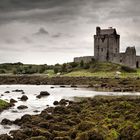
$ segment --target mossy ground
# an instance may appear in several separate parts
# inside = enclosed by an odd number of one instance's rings
[[[90,98],[83,99],[79,102],[72,102],[67,106],[58,106],[54,108],[50,108],[46,109],[39,115],[32,116],[28,115],[21,118],[21,120],[16,120],[17,124],[21,125],[23,129],[16,131],[12,132],[12,136],[11,140],[19,140],[26,139],[24,140],[36,139],[40,138],[48,140],[139,140],[140,136],[140,97],[136,96],[98,96],[92,99]]]

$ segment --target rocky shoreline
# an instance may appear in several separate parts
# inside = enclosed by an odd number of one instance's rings
[[[3,123],[8,124],[15,124],[21,126],[21,130],[10,131],[11,137],[6,134],[0,135],[0,140],[92,140],[90,139],[99,140],[130,140],[134,139],[135,140],[139,140],[140,134],[140,98],[137,96],[122,96],[124,97],[118,96],[98,96],[94,98],[89,98],[83,99],[79,102],[74,102],[62,99],[55,107],[50,107],[44,110],[38,115],[24,115],[21,119],[17,119],[14,121],[7,120],[3,120]]]
[[[52,78],[45,76],[25,75],[20,75],[22,76],[17,75],[19,76],[0,76],[0,85],[9,84],[25,84],[42,85],[71,85],[71,87],[73,87],[79,85],[83,85],[89,88],[90,87],[94,88],[95,90],[99,90],[119,92],[139,92],[140,90],[140,78],[108,78],[90,77],[50,77]]]

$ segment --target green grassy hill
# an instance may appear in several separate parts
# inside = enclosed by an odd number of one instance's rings
[[[57,73],[61,73],[61,76],[73,76],[75,77],[82,76],[93,77],[91,76],[102,77],[115,77],[117,71],[121,72],[121,77],[136,77],[140,76],[140,69],[134,69],[124,66],[117,64],[106,62],[100,62],[92,61],[94,62],[86,63],[82,63],[84,62],[79,63],[75,63],[75,62],[61,64],[51,65],[43,64],[45,65],[43,65],[23,64],[19,62],[20,63],[10,63],[0,64],[0,73],[1,75],[6,74],[12,75],[22,74],[37,74],[46,75],[46,74],[51,77],[56,76],[57,76]]]
[[[79,77],[79,76],[96,77],[114,77],[116,76],[116,72],[120,71],[118,72],[122,73],[118,76],[123,77],[136,77],[140,76],[140,70],[138,69],[133,69],[126,66],[124,66],[117,64],[106,62],[96,62],[94,63],[86,64],[81,67],[80,66],[75,68],[70,72],[69,73],[65,73],[64,76],[72,76],[70,77],[74,76],[75,78],[75,76]]]

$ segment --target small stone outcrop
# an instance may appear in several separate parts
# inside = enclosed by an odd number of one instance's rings
[[[28,107],[24,105],[21,105],[17,107],[18,109],[22,110],[23,109],[27,109]]]
[[[27,101],[28,99],[29,98],[25,95],[24,94],[21,98],[21,101]]]
[[[39,95],[35,96],[40,99],[41,98],[47,96],[49,96],[51,94],[46,91],[41,91]]]

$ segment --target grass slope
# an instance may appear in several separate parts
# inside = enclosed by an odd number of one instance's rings
[[[72,71],[68,73],[64,74],[64,76],[75,77],[85,76],[88,77],[95,77],[112,78],[116,77],[116,72],[119,71],[122,73],[118,76],[121,78],[132,77],[139,77],[140,75],[140,71],[138,68],[137,70],[129,68],[125,66],[120,66],[122,65],[112,63],[100,62],[95,62],[97,63],[90,64],[90,68],[86,69],[81,68],[77,68]]]

